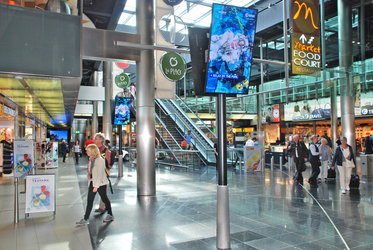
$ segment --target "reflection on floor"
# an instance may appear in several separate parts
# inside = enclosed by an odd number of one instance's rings
[[[47,171],[57,173],[57,215],[55,220],[48,214],[34,214],[26,221],[21,213],[19,226],[13,227],[13,186],[9,177],[0,178],[0,249],[111,249],[136,249],[140,250],[157,249],[215,249],[215,234],[216,174],[214,168],[193,171],[157,169],[157,197],[137,197],[136,188],[136,170],[126,165],[123,179],[116,178],[117,169],[111,169],[114,194],[109,194],[112,204],[115,221],[107,224],[103,223],[104,215],[91,215],[89,226],[76,227],[74,223],[82,218],[87,195],[86,162],[84,156],[80,165],[74,165],[71,158],[66,164],[61,164],[58,170]],[[242,174],[229,170],[231,238],[232,249],[347,249],[331,223],[311,195],[316,198],[335,224],[351,249],[373,249],[373,205],[372,201],[373,193],[372,184],[362,183],[360,191],[356,190],[341,196],[336,184],[322,183],[318,189],[312,189],[306,184],[305,189],[294,184],[285,172],[277,170],[272,174],[267,169],[264,174],[258,173]],[[99,198],[95,197],[95,209],[98,205]],[[25,206],[21,203],[21,212]]]
[[[268,170],[263,174],[240,174],[233,171],[229,171],[231,236],[232,249],[345,249],[346,247],[331,223],[311,195],[318,200],[337,227],[351,249],[373,249],[373,222],[372,185],[362,183],[360,191],[356,190],[342,196],[335,183],[322,183],[318,189],[311,189],[305,184],[305,189],[295,184],[286,172],[275,171],[272,175]],[[215,205],[216,201],[216,174],[213,168],[196,171],[157,169],[157,197],[136,197],[136,170],[126,165],[123,179],[116,179],[116,169],[112,169],[112,180],[114,188],[114,195],[110,195],[116,220],[109,225],[102,224],[103,216],[91,216],[91,223],[88,227],[94,249],[216,249]],[[82,194],[86,194],[86,166],[78,166],[77,170]]]

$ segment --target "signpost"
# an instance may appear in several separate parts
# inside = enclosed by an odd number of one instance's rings
[[[318,0],[292,0],[291,7],[291,18],[293,30],[291,35],[292,45],[291,49],[292,55],[292,73],[295,74],[307,75],[314,74],[318,74],[322,65],[321,64],[320,32],[320,16]]]
[[[160,60],[160,67],[163,74],[168,80],[173,81],[181,80],[185,76],[186,70],[186,63],[183,57],[178,54],[179,53],[173,52],[168,52],[163,55]]]

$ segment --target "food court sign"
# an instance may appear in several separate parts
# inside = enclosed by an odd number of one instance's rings
[[[291,34],[292,48],[292,73],[295,74],[307,75],[317,73],[320,71],[321,65],[320,33],[320,17],[318,0],[292,0],[291,5],[291,16],[293,33]]]

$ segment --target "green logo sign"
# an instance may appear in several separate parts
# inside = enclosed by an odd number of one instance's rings
[[[75,134],[80,134],[80,132],[81,131],[77,130],[76,129]]]
[[[165,54],[164,54],[160,60],[160,64],[161,70],[164,75],[168,80],[172,81],[176,81],[181,79],[185,76],[186,68],[186,64],[184,58],[179,55],[178,53],[174,52],[169,52]]]
[[[115,78],[115,84],[120,88],[127,88],[130,84],[130,78],[126,73],[122,73],[118,75]]]

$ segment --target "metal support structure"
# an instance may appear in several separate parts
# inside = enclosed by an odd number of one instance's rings
[[[112,89],[112,81],[113,83],[112,74],[112,62],[106,61],[105,60],[103,67],[103,72],[105,91],[105,98],[103,110],[103,133],[105,134],[105,138],[111,142],[112,142],[112,130],[111,113],[111,109]]]
[[[283,170],[283,158],[281,155],[279,160],[280,168],[281,173]]]
[[[14,224],[18,224],[19,220],[19,178],[17,177],[15,178],[14,179]]]
[[[326,51],[325,32],[325,7],[324,0],[320,0],[320,26],[321,46],[321,59],[322,67],[321,65],[322,73],[322,81],[321,86],[322,96],[325,96],[326,84]]]
[[[122,152],[123,144],[123,140],[122,125],[118,125],[118,129],[119,143],[118,162],[118,177],[123,177],[123,150]]]
[[[137,192],[138,196],[152,196],[156,194],[155,163],[155,109],[154,105],[155,101],[155,79],[154,56],[154,50],[141,50],[140,55],[140,60],[137,65],[137,144],[137,174]],[[140,36],[141,44],[150,46],[154,45],[154,2],[145,0],[137,0],[137,31]]]
[[[271,156],[271,160],[270,165],[271,172],[275,171],[274,170],[274,156]]]
[[[284,46],[284,63],[285,63],[284,67],[285,77],[285,81],[286,87],[289,87],[289,63],[288,44],[288,23],[287,15],[288,17],[287,10],[287,0],[283,0],[283,26]],[[285,102],[288,103],[288,90],[285,91],[286,95]]]
[[[230,249],[230,230],[229,207],[229,195],[227,181],[227,148],[226,125],[226,94],[218,94],[217,99],[217,118],[218,140],[218,175],[217,198],[217,213],[216,218],[217,228],[216,245],[217,249]]]
[[[365,27],[365,2],[364,0],[360,0],[360,23],[359,27],[360,31],[360,49],[361,57],[362,77],[361,82],[363,83],[364,81],[365,85],[366,90],[368,87],[366,79],[366,66],[365,62],[366,58],[366,46]]]
[[[91,131],[91,136],[93,139],[93,137],[98,131],[98,101],[93,101],[93,112],[92,116]],[[93,86],[98,86],[99,79],[98,78],[98,71],[95,71],[93,75]]]
[[[356,153],[355,130],[354,97],[354,86],[351,78],[352,62],[352,8],[349,1],[345,0],[338,0],[338,31],[339,53],[339,59],[340,67],[343,72],[341,73],[342,77],[340,81],[341,99],[341,119],[343,131],[342,130],[343,136],[347,137],[348,144],[350,144]]]
[[[258,99],[257,108],[259,109],[258,122],[258,126],[257,130],[259,135],[262,131],[262,117],[261,117],[263,105],[264,103],[263,98],[264,100],[264,94],[258,94]],[[260,66],[260,75],[261,83],[258,90],[260,93],[263,88],[264,82],[264,65],[261,61]],[[265,160],[264,149],[262,146],[261,155],[261,169],[264,174],[265,168]],[[262,61],[263,57],[263,40],[264,39],[260,38],[260,58]],[[264,136],[259,136],[259,141],[259,145],[264,145]],[[263,129],[263,133],[264,135],[264,131]]]

